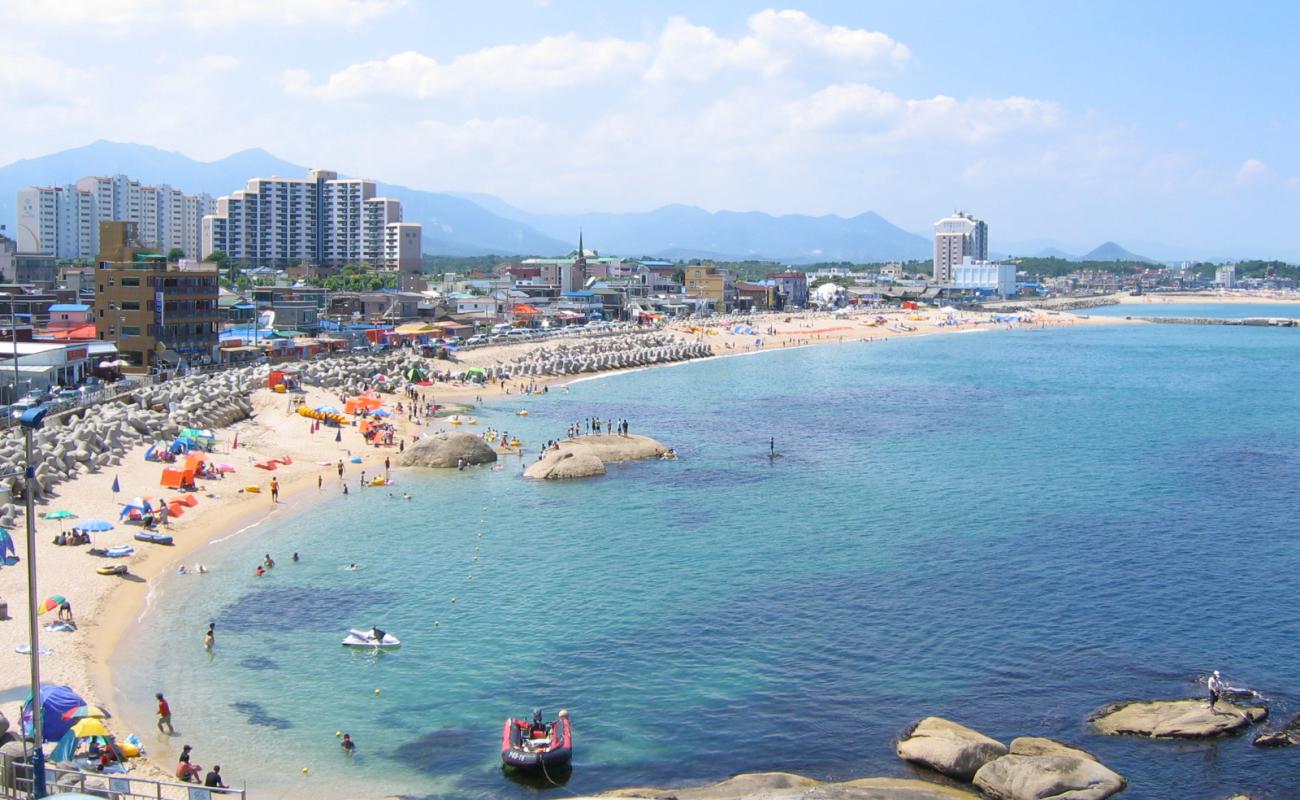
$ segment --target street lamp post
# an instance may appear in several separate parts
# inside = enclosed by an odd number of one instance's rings
[[[35,471],[33,463],[33,432],[42,427],[47,411],[44,407],[36,406],[24,412],[19,420],[24,431],[26,463],[24,471],[27,573],[28,581],[28,613],[33,730],[34,749],[32,755],[32,798],[42,798],[46,796],[46,790],[43,745],[43,714],[40,679],[39,631],[37,616],[36,530],[34,514],[34,489]]]

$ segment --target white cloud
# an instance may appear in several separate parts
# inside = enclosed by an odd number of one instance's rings
[[[120,33],[163,25],[177,20],[199,29],[207,29],[262,22],[294,26],[310,23],[357,25],[376,19],[403,4],[406,0],[222,0],[218,3],[211,0],[17,0],[10,10],[26,25],[51,26],[78,26]]]
[[[825,25],[801,11],[768,9],[749,17],[747,24],[749,34],[738,39],[723,38],[710,28],[693,24],[681,17],[671,18],[658,40],[655,58],[645,75],[648,80],[680,79],[702,81],[727,68],[751,70],[767,76],[780,75],[796,69],[823,66],[840,70],[851,69],[878,71],[898,69],[911,58],[908,48],[885,34],[868,30]]]
[[[0,99],[28,106],[67,104],[66,93],[85,79],[86,73],[43,55],[4,47],[0,52]]]
[[[201,71],[211,74],[226,72],[234,69],[240,65],[240,60],[235,56],[228,54],[211,54],[202,57],[199,61],[198,66]]]
[[[1255,183],[1265,180],[1271,177],[1273,173],[1269,166],[1260,160],[1251,158],[1242,163],[1235,173],[1235,179],[1237,183],[1243,185]]]
[[[658,37],[645,41],[609,37],[590,41],[573,33],[547,37],[531,43],[493,46],[463,54],[446,63],[414,50],[348,66],[316,86],[304,70],[286,71],[283,82],[286,90],[330,100],[349,99],[373,95],[427,98],[478,90],[518,91],[565,88],[621,76],[639,75],[653,84],[671,81],[702,82],[727,69],[767,77],[822,72],[840,77],[863,72],[892,72],[911,58],[907,48],[883,33],[824,24],[799,11],[765,10],[747,20],[748,35],[732,40],[678,16],[670,19]]]
[[[489,90],[524,92],[532,90],[565,88],[606,79],[612,75],[625,74],[645,59],[646,45],[614,38],[583,40],[571,33],[563,36],[547,37],[528,45],[504,45],[485,48],[460,56],[445,65],[422,53],[408,51],[383,59],[356,64],[334,74],[322,85],[312,86],[310,75],[302,70],[288,70],[283,77],[286,90],[298,94],[310,94],[329,101],[372,95],[405,96],[428,98],[466,92]]]

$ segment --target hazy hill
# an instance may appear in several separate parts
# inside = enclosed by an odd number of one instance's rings
[[[1077,259],[1081,261],[1133,261],[1149,263],[1156,263],[1154,259],[1132,253],[1113,241],[1107,241]]]

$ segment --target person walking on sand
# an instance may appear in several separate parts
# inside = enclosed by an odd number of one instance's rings
[[[165,526],[169,526],[169,509],[167,503],[163,502],[159,504],[159,517],[160,525]]]
[[[337,463],[337,471],[339,479],[343,479],[344,473],[344,463],[342,459],[339,459]]]
[[[171,720],[171,710],[169,705],[163,694],[160,692],[155,694],[158,702],[157,716],[158,715],[157,727],[160,732],[164,732],[162,727],[165,725],[167,729],[165,732],[170,735],[174,735],[174,730]]]
[[[1223,687],[1219,670],[1215,670],[1207,680],[1207,688],[1209,696],[1209,700],[1208,707],[1212,712],[1217,713],[1216,704],[1220,697]]]
[[[278,479],[273,477],[270,482],[271,494],[273,504],[278,502],[279,488]]]

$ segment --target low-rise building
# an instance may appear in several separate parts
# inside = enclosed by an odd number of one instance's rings
[[[801,272],[790,270],[784,272],[768,274],[767,279],[776,283],[779,295],[779,308],[802,308],[808,304],[809,292],[807,275]]]
[[[710,265],[691,265],[684,268],[685,277],[683,290],[686,296],[704,301],[718,312],[727,312],[733,307],[736,295],[736,287],[734,276],[727,270]]]
[[[951,287],[958,290],[974,290],[992,292],[1004,298],[1014,297],[1016,293],[1016,264],[974,260],[969,257],[963,257],[961,261],[950,266],[952,278]]]
[[[100,226],[100,253],[95,269],[96,294],[94,308],[97,339],[115,342],[128,371],[144,371],[186,364],[192,366],[211,363],[217,358],[218,332],[218,276],[216,265],[204,263],[191,267],[168,263],[164,255],[143,247],[137,238],[135,222],[102,222]]]

